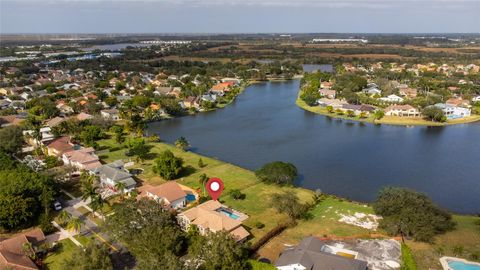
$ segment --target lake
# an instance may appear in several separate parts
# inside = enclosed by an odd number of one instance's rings
[[[186,137],[193,147],[191,151],[235,164],[248,169],[254,170],[269,162],[279,160],[293,163],[298,169],[300,176],[296,183],[299,186],[347,197],[355,200],[368,202],[373,200],[381,187],[388,186],[397,186],[408,187],[426,193],[441,206],[460,213],[480,213],[480,124],[476,123],[442,127],[407,127],[369,124],[335,119],[305,111],[295,105],[295,101],[299,87],[299,80],[284,82],[270,82],[251,85],[231,104],[225,108],[214,111],[150,124],[148,129],[150,134],[157,133],[162,140],[172,143],[180,136]]]

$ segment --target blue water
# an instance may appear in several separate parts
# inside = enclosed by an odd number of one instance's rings
[[[196,199],[195,195],[191,194],[187,194],[186,199],[188,202],[195,201]]]
[[[236,220],[237,218],[238,220],[239,216],[229,211],[223,209],[219,209],[221,210],[217,210],[221,213],[231,218]]]
[[[455,270],[480,270],[480,266],[466,263],[463,262],[453,261],[448,263],[449,267]]]
[[[266,163],[278,160],[294,163],[300,174],[295,184],[312,190],[319,189],[326,193],[334,194],[360,201],[373,201],[379,189],[385,186],[399,186],[411,188],[428,194],[435,202],[448,209],[462,213],[480,213],[480,183],[479,179],[480,157],[480,122],[444,127],[408,127],[368,124],[335,119],[305,111],[295,105],[300,80],[256,84],[249,86],[234,102],[223,109],[149,124],[148,134],[158,134],[163,140],[172,143],[181,136],[186,137],[192,146],[191,151],[232,163],[254,171]]]

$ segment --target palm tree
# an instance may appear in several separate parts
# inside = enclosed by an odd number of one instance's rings
[[[60,224],[65,224],[71,217],[71,216],[66,210],[62,210],[59,214],[58,216],[58,220],[62,223]]]
[[[90,206],[92,208],[93,212],[96,212],[98,209],[100,213],[103,214],[102,208],[107,202],[108,201],[104,200],[100,194],[96,194],[95,196],[91,197],[91,201]]]
[[[126,188],[126,184],[123,182],[118,182],[115,184],[115,188],[119,191],[120,191],[121,195],[122,202],[123,201],[125,193],[124,195],[124,193]]]
[[[188,141],[187,141],[185,137],[182,137],[178,138],[175,142],[175,146],[180,149],[184,150],[184,151],[190,146]]]
[[[82,173],[81,178],[82,183],[81,187],[82,193],[81,199],[85,201],[89,198],[91,198],[97,195],[97,189],[98,189],[94,184],[96,179],[95,175],[88,174],[86,173]]]
[[[82,221],[77,217],[70,219],[68,223],[67,224],[67,229],[70,230],[77,232],[79,232],[81,228],[82,224]]]
[[[205,186],[208,180],[208,176],[204,173],[200,175],[199,182],[201,184],[203,192],[203,196],[206,196],[205,191]]]

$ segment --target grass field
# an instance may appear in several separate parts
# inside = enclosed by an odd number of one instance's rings
[[[47,270],[61,270],[65,269],[63,265],[64,260],[71,258],[74,251],[77,247],[70,239],[65,239],[58,242],[59,244],[58,248],[53,252],[48,254],[46,258],[43,261],[45,265]],[[75,236],[76,240],[77,240],[85,246],[87,245],[89,241],[93,241],[89,238],[84,236]]]
[[[410,241],[407,244],[411,249],[419,269],[442,269],[438,259],[443,256],[448,256],[464,258],[465,259],[480,262],[480,226],[475,222],[480,222],[480,218],[472,216],[464,216],[454,215],[454,219],[457,225],[455,230],[439,236],[435,237],[433,244],[429,244]]]

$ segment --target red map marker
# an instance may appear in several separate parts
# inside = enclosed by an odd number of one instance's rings
[[[210,178],[206,184],[206,188],[208,192],[208,193],[213,200],[217,200],[220,196],[224,188],[224,185],[221,179],[217,178]]]

